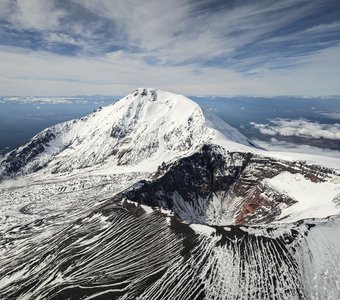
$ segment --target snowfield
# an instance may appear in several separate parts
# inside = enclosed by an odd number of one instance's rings
[[[339,203],[340,195],[340,186],[338,183],[339,177],[337,177],[325,182],[312,182],[300,174],[292,174],[285,172],[270,179],[265,180],[265,184],[269,185],[270,187],[287,195],[298,202],[283,210],[281,216],[284,222],[294,222],[302,219],[315,218],[325,218],[332,215],[340,213],[340,207]]]

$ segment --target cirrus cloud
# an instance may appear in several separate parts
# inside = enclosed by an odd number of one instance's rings
[[[229,1],[213,0],[206,1],[184,0],[125,0],[0,0],[0,95],[80,94],[121,94],[143,85],[153,86],[193,95],[321,95],[340,94],[338,79],[340,75],[340,13],[338,1],[334,0],[315,1],[301,0],[262,0],[258,1],[244,0]],[[83,71],[88,63],[88,73]],[[64,74],[59,74],[62,65]],[[37,67],[34,62],[40,58]]]

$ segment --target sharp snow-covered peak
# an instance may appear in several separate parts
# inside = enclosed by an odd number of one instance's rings
[[[155,170],[162,162],[168,162],[192,153],[207,143],[214,143],[226,145],[232,150],[249,150],[250,143],[242,134],[211,113],[202,109],[198,104],[184,96],[153,89],[140,88],[113,104],[102,108],[83,118],[62,123],[46,129],[37,135],[27,144],[11,152],[1,164],[0,175],[6,176],[33,172],[42,168],[51,173],[67,172],[76,169],[101,165],[124,168],[138,165],[138,170],[149,171]]]

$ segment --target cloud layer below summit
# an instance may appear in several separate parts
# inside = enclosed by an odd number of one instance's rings
[[[292,136],[310,138],[320,139],[321,138],[335,140],[340,140],[340,124],[336,123],[332,124],[323,124],[303,119],[296,119],[294,120],[278,118],[278,119],[271,120],[271,124],[263,124],[251,122],[251,125],[265,135],[276,136],[276,135],[287,136]]]

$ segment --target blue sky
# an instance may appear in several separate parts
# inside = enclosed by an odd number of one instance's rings
[[[259,1],[233,0],[218,1],[198,0],[34,0],[0,0],[0,95],[68,95],[91,94],[123,95],[140,86],[155,87],[189,95],[301,95],[315,96],[340,94],[340,2],[336,0],[263,0]]]

